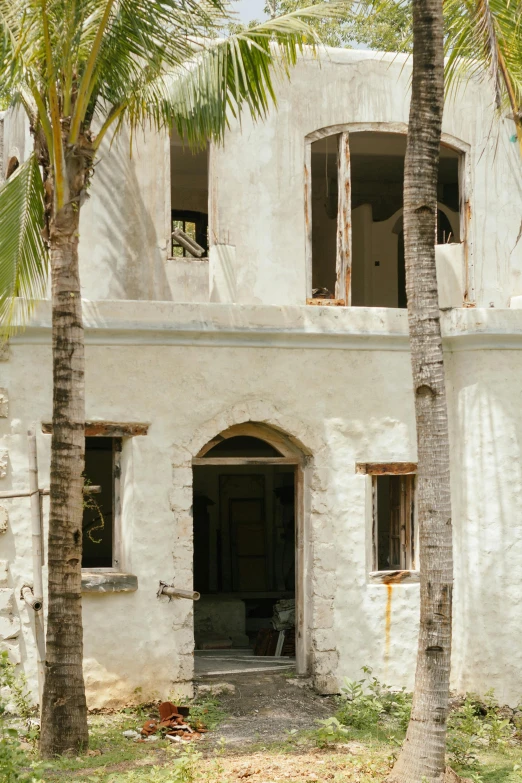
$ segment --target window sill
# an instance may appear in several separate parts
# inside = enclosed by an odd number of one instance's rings
[[[126,592],[135,592],[138,588],[138,577],[132,574],[124,573],[111,569],[82,569],[82,583],[81,587],[82,593],[103,593]]]
[[[420,572],[413,570],[400,570],[398,571],[375,571],[369,573],[369,580],[370,584],[387,584],[414,583],[420,583]]]

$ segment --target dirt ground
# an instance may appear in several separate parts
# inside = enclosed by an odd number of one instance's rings
[[[334,699],[330,697],[322,697],[313,692],[306,680],[279,673],[243,674],[221,678],[207,678],[198,684],[205,689],[212,688],[227,715],[226,720],[207,739],[206,746],[211,748],[224,739],[227,746],[239,749],[255,743],[271,743],[285,740],[290,732],[317,728],[316,721],[331,716],[335,711]],[[234,688],[233,692],[225,690],[225,686]]]

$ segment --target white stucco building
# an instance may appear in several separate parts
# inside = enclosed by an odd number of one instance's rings
[[[297,598],[297,666],[323,692],[337,692],[344,676],[357,677],[365,664],[389,684],[413,686],[419,595],[415,508],[415,426],[405,304],[401,204],[411,65],[401,56],[330,49],[319,62],[304,57],[279,90],[278,108],[264,123],[252,124],[247,115],[227,133],[225,146],[192,155],[176,139],[147,130],[129,157],[128,138],[103,151],[81,219],[81,267],[86,335],[87,476],[102,487],[103,530],[96,512],[86,512],[84,621],[85,673],[91,707],[191,691],[195,646],[251,645],[258,630],[268,624],[276,599]],[[459,691],[495,689],[499,700],[516,704],[522,695],[522,312],[522,169],[511,120],[496,120],[490,90],[473,80],[446,104],[439,187],[438,266],[450,415],[455,568],[453,687]],[[52,397],[50,307],[43,302],[30,326],[0,356],[0,490],[27,489],[27,428],[37,423],[40,487],[48,487]],[[20,587],[31,580],[31,524],[27,497],[0,501],[0,643],[35,681],[34,633]],[[3,174],[11,161],[26,158],[32,141],[19,115],[5,115]],[[173,220],[209,251],[203,258],[192,257],[171,243]],[[156,597],[159,580],[203,593],[200,603]],[[336,234],[340,233],[344,252],[337,263]]]

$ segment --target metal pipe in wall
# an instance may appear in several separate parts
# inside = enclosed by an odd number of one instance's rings
[[[200,593],[196,591],[192,591],[175,588],[175,587],[171,585],[167,585],[166,583],[160,582],[160,586],[158,592],[158,596],[162,595],[166,595],[170,598],[183,598],[191,600],[196,601],[200,599]]]
[[[40,497],[38,481],[37,445],[35,432],[31,429],[28,433],[29,479],[29,487],[31,502],[32,543],[33,585],[32,596],[32,607],[34,611],[35,633],[35,638],[37,657],[39,704],[41,712],[45,672],[45,662],[46,656],[43,602],[42,547],[42,523]],[[28,600],[24,595],[24,600]]]

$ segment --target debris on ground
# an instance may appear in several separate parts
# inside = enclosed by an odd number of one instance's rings
[[[192,727],[189,720],[190,708],[185,706],[177,706],[168,701],[160,703],[158,708],[159,718],[149,718],[143,725],[139,731],[129,730],[123,732],[123,736],[136,742],[151,742],[163,737],[170,741],[183,742],[201,739],[206,730],[199,720]]]
[[[198,696],[207,695],[214,697],[224,694],[234,694],[237,688],[232,683],[224,682],[216,682],[218,683],[206,684],[198,684],[197,689]]]

